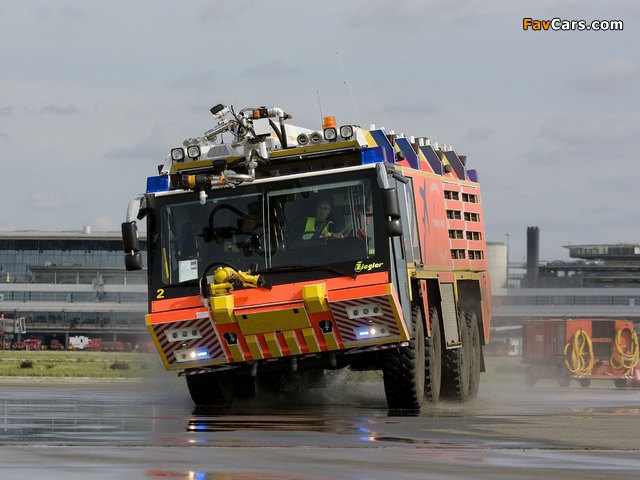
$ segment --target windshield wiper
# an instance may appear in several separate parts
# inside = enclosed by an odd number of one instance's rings
[[[338,274],[342,276],[348,276],[355,279],[357,277],[357,273],[353,271],[347,271],[324,265],[282,265],[280,266],[272,267],[264,270],[256,271],[255,274],[287,273],[290,272],[299,272],[317,270],[322,270]]]

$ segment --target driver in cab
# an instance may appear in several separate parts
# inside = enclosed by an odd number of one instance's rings
[[[316,207],[315,216],[311,216],[306,219],[305,229],[302,238],[306,240],[324,238],[343,238],[342,233],[337,229],[335,224],[331,217],[331,203],[327,200],[321,200],[317,202]]]

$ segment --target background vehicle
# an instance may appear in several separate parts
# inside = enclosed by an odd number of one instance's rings
[[[84,350],[91,351],[102,351],[103,349],[103,343],[101,338],[92,338],[89,342],[89,343],[84,346]]]
[[[581,386],[588,387],[592,380],[613,380],[616,386],[623,387],[634,378],[635,370],[640,360],[638,338],[632,321],[616,319],[545,319],[527,321],[523,327],[523,353],[522,362],[528,365],[525,371],[525,382],[532,387],[540,378],[556,378],[560,386],[568,386],[572,378],[578,380]]]
[[[445,147],[431,146],[427,140],[387,134],[382,130],[343,125],[338,128],[330,116],[319,132],[285,124],[288,115],[278,108],[257,107],[238,112],[219,104],[211,110],[218,123],[201,137],[186,140],[183,147],[173,148],[158,176],[147,179],[147,193],[133,198],[122,226],[125,263],[129,271],[142,268],[135,220],[147,218],[149,293],[148,329],[167,369],[184,373],[195,404],[221,404],[235,398],[251,397],[261,388],[287,394],[322,384],[323,370],[350,366],[354,370],[381,369],[390,409],[418,409],[425,399],[434,403],[441,395],[463,401],[476,396],[483,363],[482,347],[488,340],[491,304],[480,190],[475,171],[466,169],[466,158]],[[248,233],[243,223],[248,215],[256,218],[257,227]],[[331,217],[319,217],[317,205],[329,205]],[[223,132],[232,138],[232,143],[216,143]]]
[[[41,339],[25,339],[24,341],[18,342],[14,342],[11,349],[18,350],[41,350]]]
[[[68,350],[84,350],[85,346],[89,344],[91,340],[89,337],[83,336],[70,336],[69,339],[69,343]]]

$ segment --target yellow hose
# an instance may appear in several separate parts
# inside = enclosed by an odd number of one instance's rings
[[[588,334],[580,328],[567,343],[564,350],[565,362],[565,366],[568,371],[579,376],[590,376],[592,372],[594,364],[594,359],[592,341]]]
[[[625,327],[620,329],[616,329],[615,343],[614,344],[615,347],[611,354],[610,363],[613,368],[618,369],[625,369],[625,375],[633,375],[633,370],[640,361],[640,351],[638,339],[638,335],[633,328]],[[627,346],[627,349],[622,343],[622,336],[625,330],[630,332],[631,345]]]

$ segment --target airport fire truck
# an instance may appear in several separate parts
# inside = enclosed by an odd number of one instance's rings
[[[236,110],[219,104],[210,110],[215,119],[213,128],[171,150],[158,175],[147,178],[147,191],[131,200],[122,229],[126,269],[143,269],[136,221],[146,219],[149,311],[145,322],[166,368],[184,375],[193,401],[198,405],[220,405],[264,391],[286,394],[323,385],[325,370],[349,367],[354,370],[382,370],[387,404],[392,409],[417,409],[442,397],[463,401],[476,397],[484,364],[482,348],[488,341],[491,307],[481,195],[477,172],[466,168],[466,157],[428,140],[350,124],[337,125],[334,117],[324,117],[322,129],[305,129],[286,122],[291,116],[275,106]]]
[[[535,319],[526,321],[523,326],[523,348],[522,363],[526,365],[525,372],[525,383],[531,387],[540,379],[549,378],[556,379],[561,387],[567,387],[574,378],[583,387],[588,387],[592,380],[613,380],[616,387],[634,386],[640,362],[640,347],[633,321],[624,319],[598,319],[582,318],[580,319]]]

